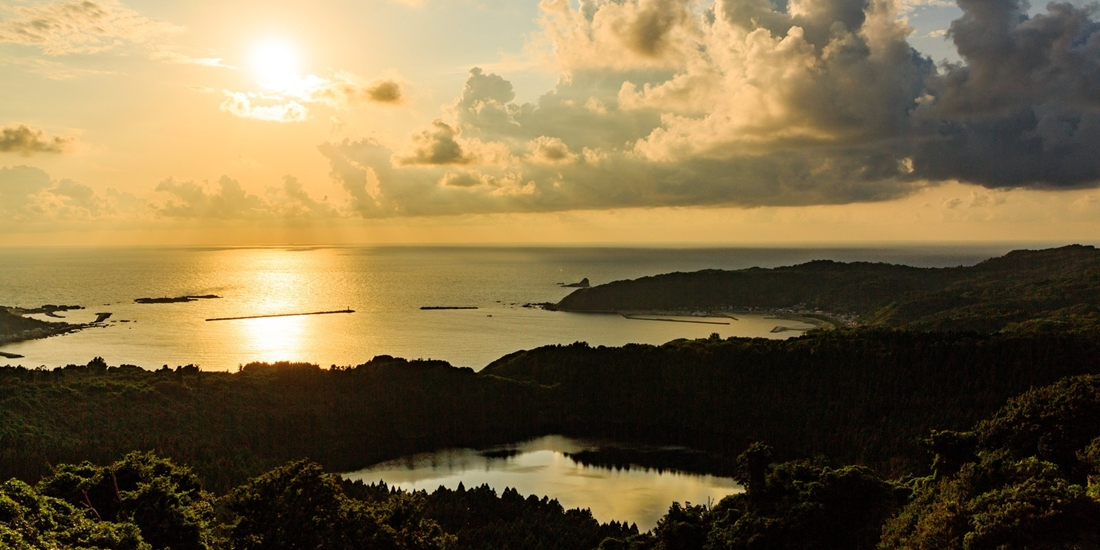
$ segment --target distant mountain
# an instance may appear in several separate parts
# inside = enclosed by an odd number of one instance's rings
[[[606,284],[573,292],[554,307],[559,310],[577,312],[618,311],[656,311],[738,309],[792,309],[856,315],[862,324],[913,329],[1046,332],[1055,331],[1097,331],[1100,327],[1100,252],[1093,246],[1073,245],[1054,249],[1014,251],[970,267],[926,268],[867,262],[844,263],[822,260],[776,269],[710,270],[688,273],[674,273]]]

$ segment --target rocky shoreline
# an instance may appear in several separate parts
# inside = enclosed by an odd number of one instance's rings
[[[62,319],[57,313],[66,311],[84,309],[82,306],[69,306],[45,305],[37,308],[28,308],[0,306],[0,345],[8,344],[50,337],[75,332],[96,325],[95,323],[83,323],[49,322],[27,317],[25,315],[43,314],[50,317]],[[21,358],[18,354],[3,352],[0,356],[10,359]]]

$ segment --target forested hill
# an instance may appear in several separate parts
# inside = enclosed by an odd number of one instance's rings
[[[937,333],[861,329],[820,332],[791,340],[711,339],[609,348],[584,345],[550,346],[507,355],[478,373],[437,361],[407,361],[384,356],[352,368],[323,369],[307,364],[249,364],[236,373],[204,372],[193,366],[151,372],[132,366],[110,367],[102,360],[50,370],[0,366],[0,480],[13,476],[32,481],[50,473],[50,464],[88,460],[107,464],[133,450],[155,450],[163,456],[194,466],[209,488],[226,489],[285,461],[311,457],[331,471],[351,471],[379,461],[447,447],[482,447],[550,434],[690,447],[732,458],[758,439],[772,444],[779,459],[824,455],[841,462],[867,465],[886,475],[919,471],[927,457],[916,442],[934,429],[963,429],[998,409],[1009,397],[1068,376],[1099,373],[1100,339],[1082,335]]]
[[[774,269],[754,268],[733,271],[715,270],[660,275],[578,289],[556,305],[556,309],[573,312],[744,309],[748,308],[821,310],[841,314],[856,314],[863,324],[914,329],[1043,332],[1056,331],[1096,331],[1100,325],[1100,251],[1091,246],[1073,245],[1055,249],[1014,251],[971,267],[925,268],[866,262],[843,263],[825,260]]]

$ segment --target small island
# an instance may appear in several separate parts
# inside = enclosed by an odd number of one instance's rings
[[[220,299],[220,296],[210,294],[208,295],[191,295],[175,297],[161,297],[155,298],[147,297],[134,299],[134,302],[140,304],[154,304],[177,303],[184,303],[207,299]]]
[[[558,285],[564,288],[588,288],[591,286],[588,278],[583,278],[581,281],[573,283],[558,283]]]

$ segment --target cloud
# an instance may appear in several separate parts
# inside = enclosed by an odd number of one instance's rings
[[[400,84],[394,81],[388,80],[377,80],[365,89],[365,94],[370,100],[381,103],[397,103],[403,100],[403,96]]]
[[[51,56],[94,53],[118,48],[128,44],[145,44],[164,34],[179,31],[177,27],[151,20],[113,0],[77,0],[70,2],[61,2],[27,6],[11,6],[6,9],[14,15],[0,22],[0,42],[12,43],[36,47],[46,54]]]
[[[195,57],[162,48],[151,53],[149,58],[155,61],[160,61],[183,64],[196,65],[208,67],[217,67],[233,69],[236,68],[226,64],[224,58],[212,57]]]
[[[318,201],[309,195],[302,184],[296,177],[288,175],[284,177],[282,187],[269,189],[267,193],[269,207],[272,213],[278,217],[299,219],[308,218],[331,219],[341,215],[334,207],[327,203],[327,198]]]
[[[480,186],[492,186],[494,183],[494,178],[485,175],[478,172],[452,172],[448,171],[439,182],[439,186],[448,187],[468,188]]]
[[[69,67],[64,64],[53,60],[39,57],[0,56],[0,66],[6,66],[17,67],[29,73],[36,74],[48,79],[58,81],[71,79],[86,75],[109,75],[117,73],[109,71]]]
[[[66,137],[44,137],[43,132],[39,130],[32,130],[23,124],[15,127],[4,127],[0,133],[0,152],[15,152],[27,157],[37,153],[61,153],[72,143],[73,139]]]
[[[1100,185],[1100,27],[1094,9],[1056,3],[1034,16],[1021,1],[961,0],[962,15],[948,31],[964,62],[940,67],[909,44],[910,30],[892,0],[717,0],[709,3],[690,0],[545,0],[540,4],[542,28],[531,45],[562,72],[555,87],[534,101],[519,104],[509,79],[474,67],[457,97],[407,142],[387,145],[367,140],[322,145],[334,178],[352,195],[356,213],[366,217],[672,206],[794,206],[887,201],[948,181],[997,188],[1064,189]],[[908,2],[904,10],[936,2]],[[964,204],[983,205],[982,198]]]
[[[960,0],[963,16],[951,24],[949,34],[964,61],[929,80],[928,100],[917,110],[915,121],[924,125],[934,138],[919,143],[913,160],[917,175],[934,179],[958,179],[992,188],[1025,187],[1053,189],[1095,187],[1100,179],[1100,24],[1095,20],[1096,7],[1078,8],[1066,3],[1050,3],[1047,12],[1028,17],[1027,4],[1019,1],[984,2]]]
[[[531,153],[529,158],[532,162],[550,164],[568,164],[576,161],[577,157],[570,149],[560,138],[544,136],[540,137],[530,142],[528,147]]]
[[[401,163],[406,165],[421,164],[435,165],[468,164],[474,160],[472,156],[467,153],[456,139],[460,133],[458,129],[447,124],[440,119],[436,119],[432,124],[431,128],[422,132],[414,137],[411,151],[400,159]]]
[[[49,224],[56,229],[66,222],[98,223],[108,221],[124,221],[128,223],[154,219],[219,221],[235,221],[246,220],[260,222],[295,220],[330,220],[346,217],[356,212],[339,200],[334,204],[326,197],[315,199],[297,177],[286,175],[279,185],[268,186],[259,194],[249,192],[236,180],[224,175],[212,185],[168,178],[155,185],[153,196],[140,196],[110,188],[101,191],[71,179],[54,180],[43,169],[27,166],[0,167],[0,226],[8,227]]]
[[[309,119],[309,113],[306,107],[295,101],[272,105],[254,105],[249,94],[224,90],[223,92],[226,98],[220,105],[221,110],[242,118],[284,123],[305,121]]]
[[[169,23],[152,20],[114,0],[77,0],[26,6],[0,7],[12,15],[0,22],[0,43],[11,43],[36,48],[49,57],[108,52],[117,52],[123,55],[139,52],[153,61],[233,69],[221,57],[195,56],[179,52],[166,38],[181,33],[186,29]],[[67,79],[82,74],[112,74],[102,71],[68,68],[63,64],[40,58],[28,58],[7,61],[52,79]]]
[[[0,167],[0,210],[7,216],[12,216],[18,219],[42,213],[41,209],[36,207],[36,198],[39,193],[52,185],[52,181],[46,172],[37,168],[26,166]]]
[[[324,79],[313,75],[300,79],[300,83],[286,87],[282,92],[298,99],[308,102],[319,102],[324,103],[335,109],[344,109],[364,103],[399,104],[404,100],[401,83],[392,79],[378,79],[368,83],[361,83],[359,77],[347,72],[338,72],[334,80]]]
[[[133,195],[108,188],[105,193],[98,193],[88,186],[68,179],[54,180],[44,170],[28,166],[0,167],[0,222],[20,222],[109,219],[133,219],[142,215],[144,204]]]
[[[919,9],[926,8],[950,8],[955,6],[955,2],[946,0],[898,0],[898,11],[902,14],[908,14]]]
[[[161,181],[154,190],[168,197],[164,200],[152,203],[152,210],[161,217],[179,220],[243,220],[262,221],[296,219],[331,219],[344,215],[327,201],[327,197],[318,200],[309,195],[302,183],[294,176],[286,175],[280,185],[266,188],[262,195],[250,193],[238,181],[224,175],[213,185],[196,183],[192,181],[177,181],[171,178]]]
[[[320,104],[336,110],[344,110],[368,103],[388,105],[401,105],[405,99],[401,82],[397,79],[378,79],[368,83],[362,83],[360,77],[347,72],[338,72],[333,81],[315,75],[297,76],[263,84],[264,91],[260,93],[248,93],[223,90],[226,99],[220,104],[220,109],[242,118],[280,122],[300,122],[310,119],[308,104]],[[253,103],[258,100],[278,103],[271,105],[258,105]]]
[[[224,176],[219,179],[216,190],[209,191],[202,186],[193,182],[177,182],[170,178],[159,183],[155,191],[169,194],[172,197],[156,210],[159,214],[166,217],[175,218],[231,219],[258,217],[263,208],[263,202],[258,196],[247,193],[237,180]]]
[[[688,0],[632,0],[620,2],[602,1],[585,1],[575,10],[568,0],[544,0],[540,5],[544,44],[550,50],[547,54],[551,61],[568,72],[575,69],[612,66],[616,68],[670,68],[681,64],[691,56],[699,35],[701,19],[692,9],[695,2]]]

